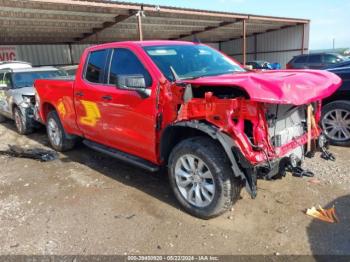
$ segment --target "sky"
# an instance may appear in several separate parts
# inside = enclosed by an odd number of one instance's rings
[[[141,0],[137,1],[129,0],[125,2],[131,2],[148,4],[200,9],[250,14],[288,17],[297,18],[305,18],[311,20],[310,37],[310,49],[325,49],[333,47],[333,39],[335,39],[335,48],[350,47],[350,0],[287,0],[283,1],[279,0],[194,0]]]

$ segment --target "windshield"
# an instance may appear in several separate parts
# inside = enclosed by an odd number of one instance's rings
[[[54,71],[48,71],[28,72],[18,72],[13,74],[13,84],[15,88],[32,87],[34,83],[35,80],[39,79],[43,79],[54,78],[59,76],[63,76],[67,75],[60,71],[56,70]]]
[[[174,82],[174,71],[180,79],[191,79],[200,77],[227,74],[238,72],[244,72],[245,70],[239,65],[219,52],[209,47],[202,45],[167,45],[163,46],[152,46],[144,47],[144,49],[162,72],[167,79]]]

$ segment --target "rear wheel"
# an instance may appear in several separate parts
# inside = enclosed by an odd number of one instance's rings
[[[33,128],[31,119],[29,119],[29,117],[21,112],[21,111],[17,106],[14,110],[14,119],[15,123],[18,133],[22,135],[26,135],[31,133],[33,132]]]
[[[322,118],[321,122],[324,133],[331,143],[335,145],[346,146],[350,145],[350,101],[335,101],[324,106],[322,112]]]
[[[231,208],[233,204],[239,198],[241,187],[240,181],[234,178],[232,172],[229,161],[226,156],[221,147],[211,139],[203,137],[195,137],[180,142],[173,150],[170,156],[168,165],[169,171],[170,184],[177,199],[186,211],[195,216],[204,219],[208,219],[219,215]]]
[[[56,150],[60,152],[68,151],[69,150],[73,148],[76,142],[76,139],[74,138],[69,137],[66,133],[62,125],[57,113],[54,111],[52,111],[48,114],[46,128],[47,129],[47,133],[51,146]]]

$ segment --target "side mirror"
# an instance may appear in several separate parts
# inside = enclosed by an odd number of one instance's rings
[[[118,88],[126,90],[135,91],[141,95],[141,97],[145,98],[150,96],[151,92],[151,91],[148,87],[147,89],[146,81],[145,77],[142,75],[118,75],[117,78],[117,84],[116,84]]]
[[[7,84],[0,84],[0,90],[6,90],[8,88]]]

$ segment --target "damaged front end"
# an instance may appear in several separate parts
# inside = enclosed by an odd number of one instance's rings
[[[319,100],[300,105],[271,103],[272,102],[251,101],[247,94],[231,86],[232,93],[219,91],[227,88],[220,89],[220,87],[210,88],[187,84],[183,94],[184,102],[181,106],[178,113],[177,122],[181,123],[192,121],[217,127],[218,133],[224,134],[218,138],[223,145],[230,148],[226,152],[231,160],[233,171],[236,177],[241,177],[245,183],[247,189],[253,198],[256,196],[256,182],[258,177],[268,179],[285,175],[286,170],[302,173],[301,164],[305,156],[312,156],[320,144],[323,149],[326,144],[320,128],[317,123],[321,120],[321,101]],[[202,98],[198,94],[198,90],[207,90],[202,92]]]

